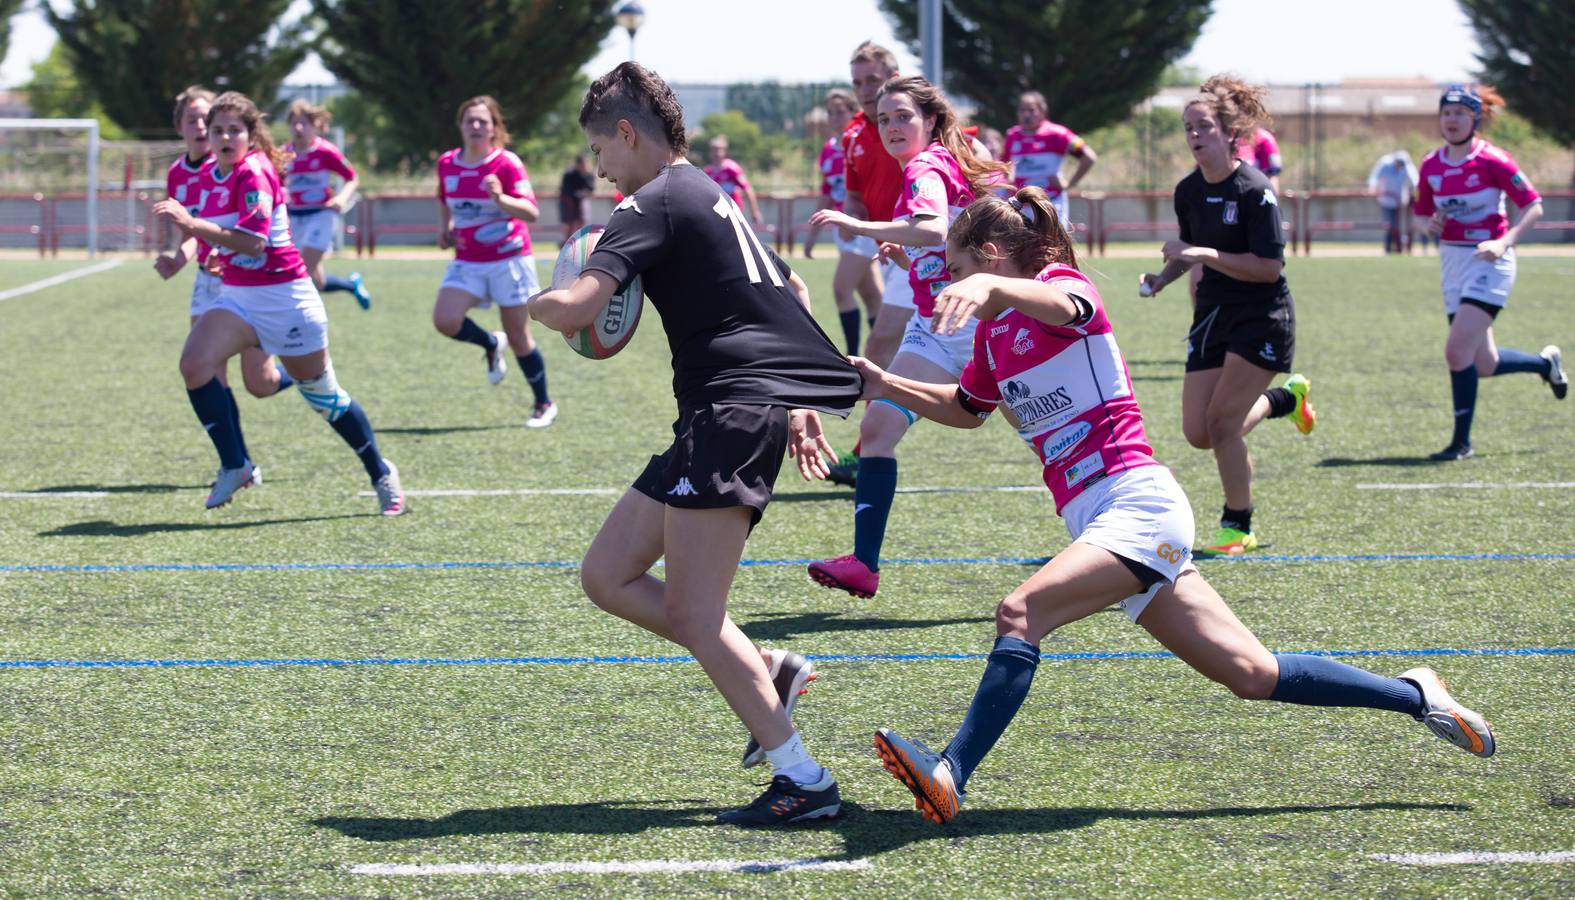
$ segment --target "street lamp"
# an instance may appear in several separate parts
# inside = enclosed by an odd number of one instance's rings
[[[626,29],[629,35],[630,41],[629,58],[632,62],[635,58],[635,47],[634,42],[636,33],[643,23],[645,16],[643,8],[637,0],[628,0],[615,11],[615,20],[618,25]]]

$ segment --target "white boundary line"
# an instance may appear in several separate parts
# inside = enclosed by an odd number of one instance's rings
[[[1408,865],[1426,866],[1447,865],[1516,864],[1548,864],[1575,863],[1575,851],[1531,852],[1499,852],[1474,851],[1470,852],[1442,853],[1373,854],[1372,858],[1380,861]]]
[[[106,497],[110,494],[105,491],[39,491],[37,492],[0,492],[0,499],[40,499],[63,498],[101,498]]]
[[[1467,490],[1518,489],[1566,489],[1575,488],[1575,482],[1514,482],[1508,483],[1462,482],[1460,483],[1358,483],[1355,487],[1360,490],[1416,491],[1463,489]]]
[[[99,273],[119,266],[125,261],[121,259],[111,259],[40,280],[15,288],[0,292],[0,301],[6,300],[59,285],[75,279]]]
[[[361,864],[350,866],[350,874],[382,876],[494,875],[621,874],[674,874],[698,872],[724,872],[750,874],[764,874],[785,871],[802,872],[862,871],[872,868],[871,860],[832,861],[810,858],[795,860],[720,860],[698,861],[670,860],[640,860],[621,862],[560,862],[529,864],[472,863],[426,864]]]
[[[485,497],[508,496],[619,496],[628,488],[607,488],[517,489],[421,489],[407,490],[405,495],[416,497]],[[1020,486],[918,486],[897,488],[898,494],[943,493],[999,493],[1038,492],[1048,490],[1042,485],[1024,485]],[[365,497],[376,496],[374,491],[362,491],[357,495]],[[784,490],[777,493],[788,494],[792,492]],[[38,496],[55,496],[47,493]]]

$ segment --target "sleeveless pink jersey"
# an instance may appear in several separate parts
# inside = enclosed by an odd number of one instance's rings
[[[721,186],[725,194],[742,209],[747,209],[747,200],[744,191],[751,186],[740,164],[732,159],[725,159],[719,166],[705,165],[704,172]]]
[[[532,245],[526,224],[502,211],[491,198],[483,184],[486,174],[498,175],[504,195],[537,202],[523,162],[513,152],[497,148],[478,165],[468,166],[461,162],[463,148],[456,148],[444,154],[438,163],[439,197],[449,208],[457,260],[472,262],[492,262],[531,253]]]
[[[976,198],[956,159],[939,142],[933,143],[906,164],[903,170],[903,186],[892,215],[892,221],[925,217],[937,218],[945,229]],[[951,283],[946,262],[944,244],[907,249],[911,262],[908,275],[918,313],[926,319],[933,315],[935,297]]]
[[[1505,197],[1522,208],[1539,201],[1541,197],[1508,152],[1477,138],[1464,162],[1450,163],[1443,158],[1443,148],[1433,151],[1420,163],[1418,189],[1412,210],[1419,216],[1431,216],[1440,211],[1445,215],[1445,225],[1440,239],[1443,243],[1472,244],[1501,237],[1508,231]]]
[[[1002,404],[1021,437],[1030,444],[1044,465],[1043,480],[1053,495],[1058,512],[1099,478],[1154,463],[1127,368],[1098,293],[1091,281],[1074,268],[1054,263],[1039,273],[1037,279],[1087,301],[1093,309],[1085,319],[1059,327],[1047,325],[1011,308],[993,320],[980,322],[975,333],[974,355],[960,376],[959,386],[976,406],[991,409]]]
[[[1276,140],[1270,132],[1260,127],[1255,130],[1250,140],[1238,141],[1235,145],[1235,157],[1253,165],[1263,173],[1271,175],[1280,173],[1282,169],[1282,157]]]
[[[1025,132],[1021,126],[1012,126],[1005,137],[1001,161],[1014,163],[1015,186],[1019,189],[1029,186],[1037,186],[1046,190],[1052,201],[1063,192],[1059,188],[1051,188],[1050,179],[1058,174],[1066,157],[1080,153],[1086,142],[1067,127],[1045,120],[1033,132]]]
[[[237,286],[262,286],[287,283],[307,276],[307,272],[292,241],[284,192],[277,174],[267,155],[255,150],[249,153],[226,175],[221,175],[216,165],[205,170],[201,218],[226,228],[266,238],[266,252],[260,256],[247,256],[221,246],[212,248],[221,258],[223,284]]]
[[[287,144],[285,150],[289,158],[285,182],[288,193],[288,207],[297,212],[311,212],[321,209],[334,194],[332,176],[337,175],[345,181],[356,179],[356,172],[337,146],[319,137],[315,139],[310,148],[304,151],[295,151],[292,144]]]
[[[192,216],[200,217],[202,206],[202,183],[206,173],[214,164],[214,158],[210,153],[195,167],[191,166],[184,152],[172,164],[167,172],[166,183],[167,196],[184,206]],[[197,243],[197,261],[199,265],[205,262],[212,249],[207,243],[199,239]]]
[[[840,137],[832,137],[823,147],[819,156],[818,165],[822,174],[821,195],[830,199],[834,210],[842,210],[846,196],[845,158]]]

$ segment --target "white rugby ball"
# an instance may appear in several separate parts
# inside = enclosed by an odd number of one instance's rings
[[[615,293],[597,315],[592,325],[564,338],[576,353],[591,359],[605,359],[622,350],[632,338],[638,324],[643,306],[642,280],[636,275],[621,292]],[[587,225],[576,232],[564,243],[557,258],[552,281],[553,289],[566,289],[579,277],[603,229],[601,225]]]

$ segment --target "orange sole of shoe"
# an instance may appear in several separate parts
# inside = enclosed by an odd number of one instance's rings
[[[885,741],[881,735],[877,734],[874,740],[873,745],[884,768],[894,777],[907,787],[913,795],[915,808],[928,820],[938,825],[943,825],[957,812],[954,807],[948,815],[930,798],[903,754]]]

